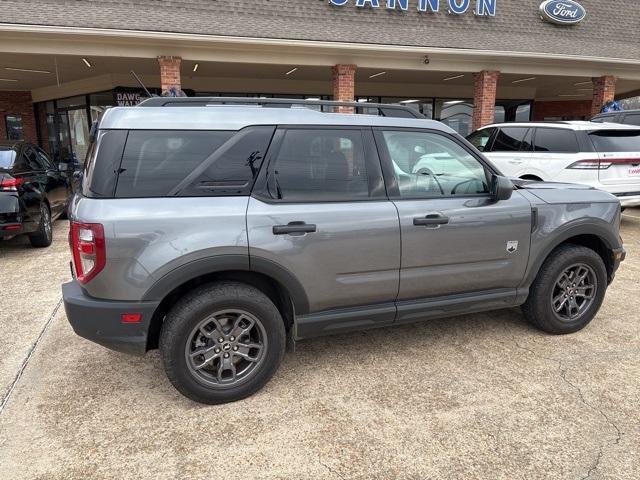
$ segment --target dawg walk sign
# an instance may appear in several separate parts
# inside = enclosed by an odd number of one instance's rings
[[[329,0],[330,5],[341,7],[353,4],[357,7],[363,8],[367,7],[374,8],[385,8],[389,10],[399,10],[406,11],[410,8],[414,8],[421,12],[428,12],[437,13],[441,11],[445,11],[450,14],[461,15],[467,13],[472,7],[472,0],[369,0]],[[497,0],[475,0],[474,9],[474,14],[478,16],[495,16],[496,12]]]

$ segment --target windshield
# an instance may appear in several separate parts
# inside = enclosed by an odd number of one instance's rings
[[[4,147],[0,147],[0,169],[7,169],[11,168],[15,160],[16,152],[11,148]]]
[[[591,133],[590,136],[597,152],[640,152],[640,130],[603,130]]]

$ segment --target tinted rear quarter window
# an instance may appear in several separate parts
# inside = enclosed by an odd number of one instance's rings
[[[640,152],[640,130],[603,130],[601,131],[594,132],[589,135],[597,152]]]
[[[207,158],[232,137],[234,132],[228,131],[154,131],[129,131],[117,180],[116,197],[164,197],[179,184]]]
[[[537,128],[535,134],[535,138],[534,140],[536,152],[563,153],[575,153],[579,152],[579,148],[577,138],[574,131],[566,129],[542,128]]]

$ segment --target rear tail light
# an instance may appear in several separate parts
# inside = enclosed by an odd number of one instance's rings
[[[104,232],[103,226],[99,224],[72,222],[70,234],[71,246],[76,277],[79,282],[85,284],[91,280],[104,268],[106,261],[106,254]]]
[[[613,165],[640,165],[640,158],[609,158],[605,160],[594,159],[577,161],[566,168],[571,169],[577,169],[600,170],[605,170],[609,168]]]
[[[581,160],[574,163],[568,166],[567,169],[597,170],[605,170],[609,168],[613,163],[609,161],[602,161],[595,159],[597,160]]]
[[[19,177],[20,178],[15,178],[10,176],[6,176],[0,179],[0,191],[17,191],[17,187],[23,183],[23,178]]]

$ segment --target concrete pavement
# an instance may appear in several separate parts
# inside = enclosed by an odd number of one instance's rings
[[[630,210],[624,220],[622,234],[629,254],[596,319],[583,332],[563,337],[547,336],[526,324],[518,309],[480,314],[300,342],[296,353],[288,353],[276,377],[259,394],[238,403],[212,407],[195,404],[179,395],[165,378],[157,352],[140,359],[112,352],[74,335],[61,308],[54,314],[0,416],[0,479],[172,478],[355,479],[640,479],[640,294],[640,211]],[[59,284],[68,277],[66,225],[57,224],[55,246],[41,254],[17,242],[0,246],[3,273],[8,261],[14,268],[2,308],[2,387],[6,391],[55,308],[60,296]],[[8,302],[20,314],[7,313]]]

